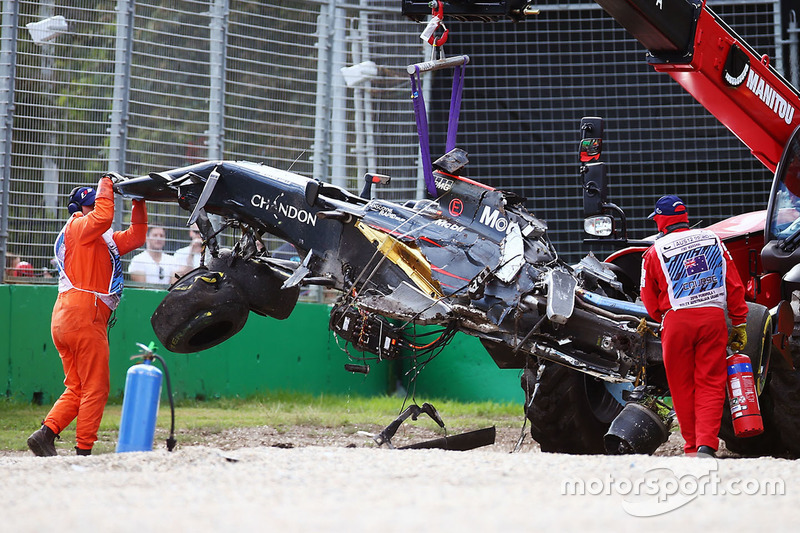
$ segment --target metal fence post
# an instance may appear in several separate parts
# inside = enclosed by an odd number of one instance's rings
[[[329,81],[331,89],[330,107],[331,111],[330,138],[331,163],[330,178],[332,183],[346,189],[347,183],[347,171],[346,162],[347,152],[346,89],[340,69],[346,66],[346,17],[343,9],[335,6],[336,0],[332,0],[333,10],[333,21],[330,62],[331,64]]]
[[[56,61],[54,44],[50,42],[43,42],[38,44],[40,51],[40,67],[41,77],[47,92],[41,96],[46,103],[42,118],[50,121],[45,139],[42,154],[42,162],[43,198],[47,217],[53,218],[57,217],[59,180],[60,169],[57,161],[58,131],[57,121],[59,113],[55,88],[56,78],[55,65]],[[53,0],[48,0],[39,4],[39,14],[42,20],[55,16],[55,4]]]
[[[224,128],[225,106],[226,59],[227,51],[227,32],[229,8],[229,0],[213,0],[210,13],[209,74],[210,81],[209,94],[209,126],[206,134],[208,141],[208,160],[224,160]],[[210,215],[210,221],[215,229],[220,227],[223,223],[220,215]]]
[[[374,128],[373,99],[372,101],[372,80],[366,80],[361,90],[363,98],[364,114],[365,123],[364,128],[366,139],[364,149],[366,151],[367,165],[366,172],[377,172],[377,161]],[[363,8],[359,14],[359,32],[361,35],[361,56],[360,61],[370,61],[371,57],[369,37],[369,13]],[[368,2],[367,0],[360,0],[360,5],[366,9]],[[361,180],[361,174],[356,177]]]
[[[773,0],[772,6],[773,10],[773,17],[774,39],[775,48],[774,57],[771,58],[771,64],[778,72],[785,73],[784,69],[783,52],[781,44],[782,38],[782,23],[781,0]]]
[[[2,5],[2,20],[0,30],[0,149],[2,157],[0,175],[0,266],[3,270],[0,276],[0,281],[4,281],[7,249],[8,229],[8,209],[11,167],[12,133],[13,127],[15,72],[17,43],[16,36],[17,31],[19,3],[15,0],[5,0]]]
[[[208,144],[208,156],[210,160],[220,160],[224,158],[224,126],[225,96],[227,33],[229,6],[229,0],[214,0],[211,7],[210,32],[210,61],[209,72],[210,84],[209,107],[209,128],[207,132]]]
[[[366,85],[370,81],[363,81],[353,87],[353,106],[354,114],[353,127],[355,131],[355,141],[354,152],[356,156],[357,176],[361,176],[368,172],[365,125],[365,97],[369,90],[362,89],[361,85]],[[350,43],[352,60],[354,65],[360,64],[364,60],[362,59],[361,26],[359,16],[359,23],[357,27],[355,24],[350,28],[348,39]]]
[[[355,145],[353,151],[356,155],[357,169],[356,177],[359,178],[368,172],[376,172],[377,160],[375,153],[374,129],[371,94],[372,82],[368,77],[353,87],[353,106],[354,114],[353,127],[355,131]],[[362,9],[350,29],[348,39],[350,43],[352,63],[357,65],[370,60],[368,21],[368,12]],[[365,0],[361,0],[361,5],[365,6]]]
[[[324,180],[327,176],[328,172],[330,144],[330,118],[329,107],[331,96],[331,49],[333,17],[335,0],[329,0],[328,9],[321,9],[317,21],[317,78],[315,116],[315,133],[313,149],[313,177],[317,180]]]
[[[430,103],[432,99],[432,89],[434,72],[427,72],[422,75],[422,88],[425,111],[426,115],[429,111]],[[418,156],[417,175],[415,197],[417,199],[424,199],[427,194],[424,184],[425,180],[422,162],[422,155],[421,150],[418,150]],[[423,40],[423,58],[429,58],[433,57],[433,47]]]
[[[135,0],[118,0],[116,9],[117,13],[115,48],[115,68],[113,93],[109,132],[109,170],[125,175],[128,118],[129,119],[130,74],[133,39],[133,28],[135,4]],[[120,228],[122,222],[122,199],[118,197],[115,207],[115,225]]]

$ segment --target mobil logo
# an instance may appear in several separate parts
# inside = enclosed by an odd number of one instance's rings
[[[479,218],[479,223],[489,227],[500,232],[507,232],[509,225],[509,221],[501,215],[499,210],[486,206],[485,206]]]

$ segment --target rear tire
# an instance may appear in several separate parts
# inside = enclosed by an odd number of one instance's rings
[[[771,372],[769,385],[774,406],[772,416],[776,430],[782,444],[790,456],[794,458],[800,457],[800,370],[788,370],[778,369]]]
[[[781,455],[784,449],[782,445],[773,420],[773,404],[770,391],[766,390],[759,396],[759,404],[765,431],[757,436],[742,438],[736,437],[733,428],[729,402],[725,401],[719,436],[725,443],[727,449],[732,452],[747,457],[758,457],[772,455]]]
[[[767,308],[757,304],[750,303],[747,318],[747,325],[746,330],[748,342],[742,352],[750,357],[752,365],[764,428],[764,433],[753,437],[740,438],[735,436],[730,410],[729,399],[726,395],[719,435],[725,442],[727,449],[735,453],[753,457],[780,454],[782,449],[779,443],[779,438],[773,418],[773,405],[771,388],[767,383],[766,379],[769,366],[769,359],[771,346],[772,320]]]
[[[624,407],[607,391],[603,382],[585,374],[552,362],[541,362],[540,371],[525,368],[522,378],[522,386],[526,396],[526,417],[531,421],[531,435],[540,445],[543,452],[578,454],[605,454],[604,437],[611,423]]]
[[[784,455],[787,447],[782,441],[779,426],[783,425],[796,435],[800,435],[797,417],[800,413],[800,409],[796,409],[796,414],[789,416],[783,413],[791,412],[792,400],[780,404],[778,416],[783,419],[779,422],[776,418],[775,396],[777,387],[784,399],[795,395],[794,405],[800,408],[796,390],[784,391],[783,379],[779,377],[775,385],[775,371],[770,372],[769,359],[772,346],[772,319],[767,308],[761,305],[750,303],[747,315],[747,344],[742,352],[748,356],[753,366],[753,378],[755,379],[761,418],[764,424],[764,433],[751,437],[740,438],[734,433],[730,407],[730,399],[726,397],[719,434],[720,438],[725,441],[725,447],[732,452],[749,457],[759,457],[767,455]]]
[[[151,318],[151,324],[158,339],[168,350],[177,353],[191,353],[200,351],[216,346],[240,331],[246,323],[249,311],[244,297],[231,279],[222,272],[211,272],[204,269],[196,269],[176,282],[156,309]]]
[[[760,396],[765,389],[769,369],[772,341],[773,321],[768,309],[760,304],[748,303],[749,307],[746,324],[746,333],[748,341],[742,353],[748,355],[752,364],[757,392]]]

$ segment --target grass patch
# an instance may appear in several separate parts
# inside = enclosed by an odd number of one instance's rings
[[[214,434],[230,428],[243,427],[270,426],[279,430],[293,426],[309,426],[319,428],[352,428],[369,425],[386,426],[404,409],[402,397],[368,397],[328,395],[318,396],[294,393],[271,393],[246,398],[218,399],[203,401],[176,401],[176,432],[181,431],[181,440],[188,438],[201,442],[204,435]],[[494,425],[501,427],[518,427],[522,419],[521,407],[514,403],[501,404],[492,402],[466,403],[447,400],[431,400],[449,428],[476,428]],[[39,427],[50,406],[40,406],[0,399],[0,451],[27,451],[26,438]],[[112,401],[107,405],[95,447],[98,453],[111,452],[115,449],[121,414],[121,401]],[[157,423],[159,429],[168,431],[170,424],[169,404],[162,402]],[[61,433],[64,442],[75,443],[75,426],[74,422]],[[413,423],[425,427],[435,428],[436,424],[425,415]]]

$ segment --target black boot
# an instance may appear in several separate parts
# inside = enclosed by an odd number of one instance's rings
[[[715,451],[711,446],[702,445],[698,447],[697,452],[697,456],[703,458],[716,458]]]
[[[53,432],[50,428],[43,424],[40,429],[31,434],[27,440],[27,444],[31,451],[37,456],[56,456],[57,452],[54,444],[54,440],[58,435]]]
[[[76,446],[75,448],[77,457],[78,456],[90,456],[92,453],[92,449],[82,449]]]

